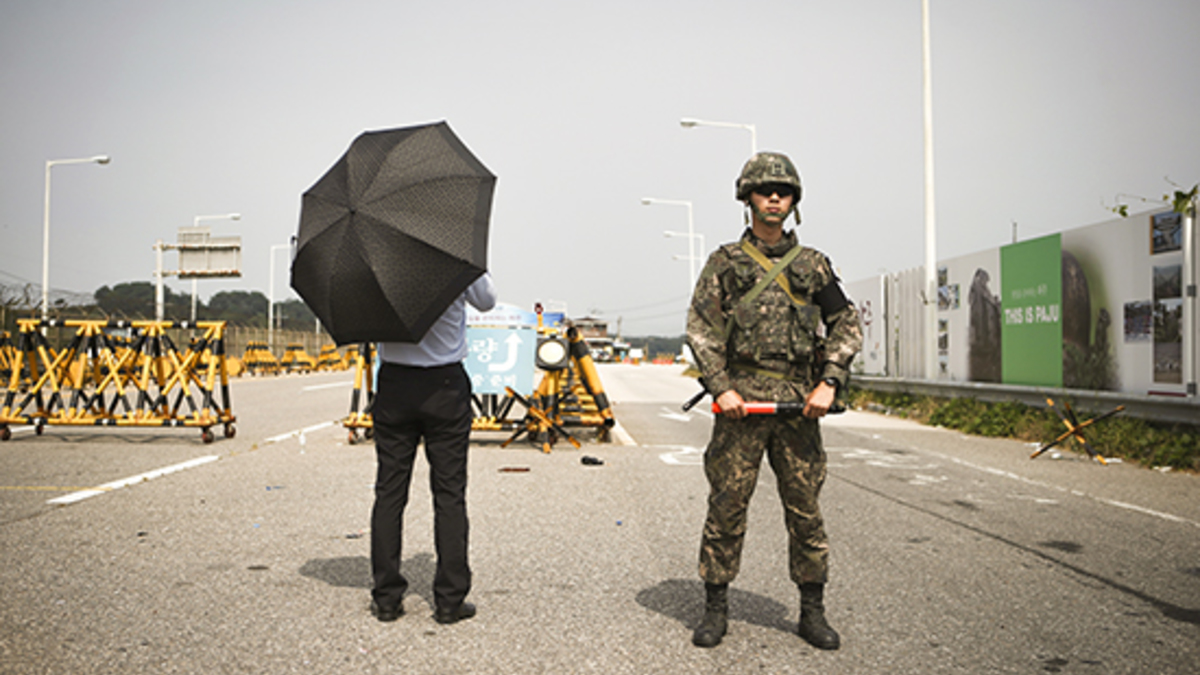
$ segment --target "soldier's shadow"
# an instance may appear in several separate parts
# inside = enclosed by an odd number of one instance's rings
[[[704,584],[698,580],[668,579],[639,592],[635,600],[646,608],[677,620],[691,631],[699,625],[704,612],[705,596]],[[795,632],[796,624],[789,620],[789,609],[780,602],[764,596],[730,587],[728,592],[729,614],[730,621],[738,621],[790,633]]]
[[[306,562],[299,568],[299,573],[303,576],[318,580],[333,586],[369,590],[374,587],[370,559],[365,556],[356,556],[325,559],[313,559]],[[435,557],[430,553],[419,553],[406,560],[402,561],[401,570],[409,583],[408,595],[416,595],[422,598],[429,607],[434,607],[432,587],[436,569]]]

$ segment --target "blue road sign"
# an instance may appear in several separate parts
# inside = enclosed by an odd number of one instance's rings
[[[532,328],[481,328],[468,326],[466,333],[469,351],[465,364],[475,394],[503,394],[506,386],[524,395],[531,394],[534,386],[535,354],[537,331]]]

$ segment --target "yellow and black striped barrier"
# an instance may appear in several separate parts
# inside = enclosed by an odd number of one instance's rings
[[[352,366],[352,361],[344,359],[335,345],[329,344],[322,347],[317,360],[315,370],[326,372],[335,372],[345,370]]]
[[[316,360],[305,352],[303,345],[299,343],[289,343],[285,348],[285,353],[279,363],[281,369],[286,372],[310,373],[316,369]]]
[[[242,360],[245,371],[252,375],[269,374],[278,375],[282,367],[265,342],[251,341],[247,345]]]
[[[372,361],[376,351],[370,343],[364,343],[360,346],[352,346],[347,353],[347,358],[352,358],[355,375],[349,414],[343,421],[343,426],[349,430],[348,443],[352,445],[364,439],[369,440],[373,438],[373,422],[372,411],[374,400],[374,388],[373,384],[374,372]]]
[[[10,343],[3,361],[5,390],[0,415],[0,441],[11,439],[10,425],[32,425],[39,436],[47,426],[199,427],[205,444],[214,441],[213,426],[223,426],[225,438],[234,437],[235,431],[226,365],[223,321],[179,322],[70,320],[64,321],[20,320],[16,345]],[[68,347],[60,351],[53,350],[39,329],[60,326],[77,329]],[[181,353],[164,330],[172,328],[201,329],[202,336]],[[105,329],[133,329],[138,334],[127,347]]]

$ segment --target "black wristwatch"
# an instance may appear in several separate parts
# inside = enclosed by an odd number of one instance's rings
[[[833,376],[822,378],[822,382],[832,387],[837,391],[840,387],[839,381]]]

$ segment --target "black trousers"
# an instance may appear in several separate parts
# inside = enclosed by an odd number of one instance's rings
[[[466,507],[467,459],[472,416],[470,381],[461,363],[429,368],[412,367],[384,362],[379,371],[378,391],[373,408],[373,421],[378,467],[371,523],[371,554],[374,583],[373,598],[382,608],[398,607],[409,585],[401,570],[403,520],[418,443],[424,440],[434,506],[435,544],[437,559],[433,588],[436,607],[453,609],[463,601],[471,588],[471,573],[468,562],[468,519]]]

